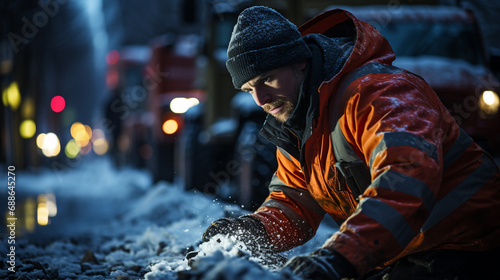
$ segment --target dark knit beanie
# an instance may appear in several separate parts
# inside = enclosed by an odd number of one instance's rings
[[[239,16],[236,24],[234,27],[227,51],[228,57],[226,64],[227,69],[231,75],[234,87],[239,89],[244,84],[253,78],[267,71],[300,62],[311,57],[312,53],[306,44],[296,26],[273,9],[262,6],[255,6],[245,9]]]

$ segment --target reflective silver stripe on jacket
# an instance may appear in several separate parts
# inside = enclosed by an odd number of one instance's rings
[[[436,203],[436,199],[433,193],[430,189],[427,184],[416,178],[409,176],[403,174],[392,170],[387,170],[381,174],[373,181],[372,185],[373,187],[384,188],[403,193],[407,194],[412,195],[421,199],[429,212],[433,210],[434,206]]]
[[[420,136],[407,132],[383,132],[383,137],[372,152],[371,155],[369,165],[371,167],[375,158],[379,152],[383,151],[390,147],[405,146],[411,147],[421,151],[425,153],[435,161],[438,162],[438,157],[437,148],[434,144],[429,142]]]
[[[468,200],[482,187],[491,179],[498,170],[496,164],[486,155],[482,155],[482,164],[477,168],[460,184],[453,190],[448,193],[447,195],[437,202],[432,212],[421,230],[422,232],[427,230],[442,220]]]
[[[406,247],[410,242],[416,235],[416,234],[407,222],[404,216],[400,214],[397,210],[392,207],[384,202],[373,198],[367,198],[362,200],[358,206],[361,212],[365,215],[371,218],[377,222],[385,227],[397,240],[399,244],[402,248]]]

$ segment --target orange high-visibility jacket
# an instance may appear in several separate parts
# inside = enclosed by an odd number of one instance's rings
[[[262,221],[277,251],[283,251],[305,243],[314,235],[326,212],[342,226],[324,245],[338,252],[354,265],[360,275],[380,266],[389,264],[406,255],[433,249],[452,249],[482,251],[500,245],[500,170],[491,157],[461,130],[435,93],[421,78],[408,72],[369,74],[356,79],[345,90],[345,99],[339,116],[334,116],[333,105],[340,81],[347,73],[372,62],[390,65],[396,57],[386,39],[372,26],[355,18],[351,13],[341,10],[332,10],[319,15],[299,28],[303,35],[336,33],[336,27],[349,25],[356,30],[354,49],[339,73],[319,86],[319,116],[314,122],[311,135],[300,147],[300,156],[294,156],[278,145],[277,153],[278,167],[270,184],[270,195],[258,210],[252,215]],[[331,132],[335,125],[340,128],[345,138],[355,152],[371,170],[371,184],[361,196],[355,198],[339,175],[331,140]]]

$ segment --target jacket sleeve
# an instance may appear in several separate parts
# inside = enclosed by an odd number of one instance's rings
[[[433,207],[441,182],[442,174],[442,146],[445,123],[451,121],[444,119],[443,108],[430,88],[406,73],[393,75],[389,74],[369,75],[361,78],[347,89],[353,93],[348,101],[344,114],[338,121],[343,133],[354,149],[370,168],[372,183],[361,197],[355,212],[341,225],[340,230],[325,243],[324,247],[331,248],[343,255],[356,267],[360,275],[396,257],[411,243],[418,243],[418,234]]]
[[[306,187],[304,176],[300,168],[298,161],[282,150],[278,148],[277,152],[278,168],[273,177],[269,186],[270,194],[263,204],[252,215],[260,220],[264,225],[275,251],[279,252],[288,250],[305,243],[313,237],[324,215],[324,210],[318,205],[309,192]]]

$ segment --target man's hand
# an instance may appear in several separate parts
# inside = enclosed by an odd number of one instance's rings
[[[233,237],[238,240],[244,243],[252,253],[263,253],[269,251],[271,248],[269,238],[263,225],[259,220],[248,215],[246,215],[236,218],[222,218],[212,223],[203,234],[202,240],[205,242],[209,241],[211,237],[220,234]]]
[[[307,256],[298,256],[293,258],[286,263],[283,269],[286,270],[290,270],[296,275],[302,277],[300,278],[319,280],[321,279],[338,280],[345,278],[354,278],[357,274],[353,266],[339,254],[334,251],[322,248]]]

